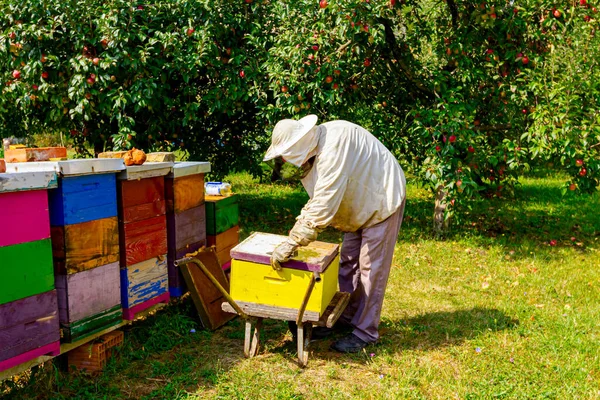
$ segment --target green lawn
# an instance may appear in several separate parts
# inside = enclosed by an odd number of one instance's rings
[[[524,179],[515,199],[476,202],[469,215],[461,214],[445,239],[434,239],[431,231],[432,197],[424,190],[410,185],[405,217],[384,304],[380,343],[357,355],[341,355],[327,350],[331,340],[313,343],[308,369],[302,370],[295,365],[295,348],[284,322],[267,321],[260,355],[253,359],[243,359],[243,328],[239,318],[215,333],[200,330],[189,298],[127,329],[126,344],[101,376],[91,377],[75,373],[67,374],[49,364],[34,374],[12,383],[15,387],[7,398],[154,398],[158,399],[243,398],[285,399],[348,398],[388,399],[393,398],[509,398],[600,399],[600,258],[598,240],[600,236],[600,197],[560,196],[561,176]],[[242,236],[258,230],[285,234],[308,197],[296,186],[260,185],[244,174],[229,177],[241,198]],[[339,242],[341,234],[327,230],[320,239]]]

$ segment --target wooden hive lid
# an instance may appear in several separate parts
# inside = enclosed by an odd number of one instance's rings
[[[136,165],[128,166],[116,177],[120,180],[133,180],[164,176],[168,175],[170,173],[174,163],[170,162],[146,162],[141,165]]]
[[[46,171],[40,172],[22,172],[16,173],[14,172],[0,173],[0,193],[33,190],[48,189],[57,188],[57,176],[56,172]]]
[[[80,159],[57,161],[25,162],[27,163],[7,163],[7,171],[12,172],[38,172],[47,171],[54,172],[63,176],[72,176],[96,174],[111,173],[115,173],[124,170],[125,166],[122,159],[102,159],[95,158],[91,159]]]
[[[195,162],[187,161],[185,162],[175,162],[170,172],[167,176],[167,178],[176,178],[191,175],[210,172],[211,168],[210,162]]]
[[[339,252],[339,245],[316,241],[304,247],[299,247],[297,256],[282,264],[283,267],[307,271],[320,272],[324,272]],[[246,239],[231,250],[231,257],[234,259],[262,264],[270,264],[270,256],[277,245],[283,242],[287,236],[256,232],[254,232]]]

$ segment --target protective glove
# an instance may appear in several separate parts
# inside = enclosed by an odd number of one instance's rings
[[[289,234],[290,239],[297,243],[301,246],[306,246],[317,239],[318,233],[316,229],[311,228],[305,224],[302,220],[298,220],[292,229]]]
[[[282,269],[281,263],[288,261],[297,249],[299,244],[288,238],[283,242],[276,247],[273,252],[270,259],[270,263],[273,269],[278,271]]]

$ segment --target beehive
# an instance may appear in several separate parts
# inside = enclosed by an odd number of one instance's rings
[[[52,171],[59,175],[57,189],[49,192],[49,204],[52,246],[62,341],[68,342],[80,339],[119,323],[122,319],[120,300],[119,246],[118,229],[116,173],[125,168],[122,159],[84,159],[74,160],[19,163],[9,164],[9,168],[19,171]]]
[[[297,256],[284,263],[282,271],[274,271],[270,265],[270,255],[278,244],[285,240],[286,236],[261,233],[254,233],[231,250],[232,261],[230,282],[231,286],[231,296],[242,307],[249,305],[259,305],[279,308],[283,311],[291,311],[299,309],[314,271],[320,273],[321,281],[316,283],[306,308],[305,316],[310,319],[317,320],[327,307],[337,291],[339,264],[339,245],[320,242],[313,242],[308,246],[299,248]]]
[[[167,207],[167,232],[169,284],[169,291],[171,296],[178,297],[184,294],[187,290],[180,270],[174,266],[174,260],[183,257],[186,253],[195,251],[206,245],[206,217],[204,199],[204,174],[210,171],[210,162],[175,162],[170,173],[165,178],[165,195]]]
[[[59,351],[59,326],[56,290],[46,292],[0,305],[0,371],[4,370],[42,355],[47,354],[57,355]]]
[[[239,213],[238,196],[234,194],[234,195],[228,197],[214,196],[205,196],[206,206],[206,223],[207,235],[216,235],[224,232],[238,225],[239,221]]]
[[[142,165],[128,166],[118,177],[118,196],[121,278],[121,298],[124,319],[134,319],[135,315],[159,302],[169,302],[168,284],[168,275],[166,258],[167,248],[167,230],[165,184],[165,176],[171,172],[173,163],[165,162],[147,162]]]
[[[50,237],[50,228],[48,212],[48,198],[47,189],[57,187],[57,177],[55,172],[11,172],[0,175],[0,218],[2,225],[0,232],[0,304],[6,303],[52,290],[54,286],[54,281],[52,265],[52,251]]]

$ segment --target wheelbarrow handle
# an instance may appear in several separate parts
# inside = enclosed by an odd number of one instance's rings
[[[311,276],[311,279],[308,286],[304,297],[299,310],[296,322],[298,326],[302,326],[303,318],[308,302],[310,299],[315,283],[321,281],[321,277],[319,273],[315,271]]]
[[[241,309],[229,294],[218,281],[202,262],[197,259],[193,257],[185,257],[175,261],[174,264],[177,267],[187,264],[192,263],[198,266],[213,284],[221,293],[232,307],[244,320],[248,320],[249,316]]]

